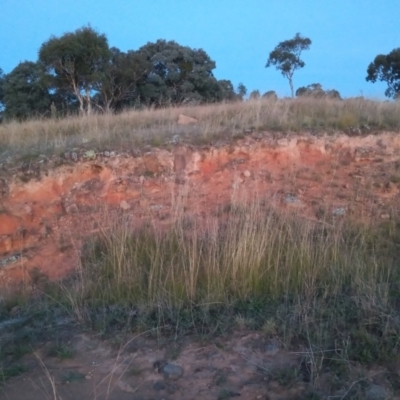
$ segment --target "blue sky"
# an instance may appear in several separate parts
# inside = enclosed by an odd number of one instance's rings
[[[243,82],[249,91],[258,89],[262,92],[274,89],[280,97],[291,94],[288,83],[274,67],[265,68],[269,52],[281,41],[291,38],[298,32],[312,40],[311,49],[302,55],[307,66],[294,74],[294,88],[318,82],[326,89],[337,89],[345,97],[362,95],[374,98],[384,98],[385,83],[372,84],[365,81],[367,65],[380,53],[385,54],[400,46],[400,0],[166,0],[0,0],[0,66],[7,74],[22,60],[36,60],[39,46],[52,35],[58,36],[88,24],[108,37],[110,46],[115,46],[124,51],[138,48],[148,42],[159,39],[174,40],[180,44],[196,48],[203,48],[217,64],[215,75],[218,79],[230,79],[236,87],[239,82]]]

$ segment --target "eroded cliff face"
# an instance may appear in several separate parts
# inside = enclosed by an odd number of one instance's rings
[[[118,213],[135,225],[151,220],[161,226],[169,224],[178,210],[200,218],[217,215],[218,208],[232,201],[251,201],[256,199],[274,207],[291,210],[313,220],[327,217],[340,218],[375,218],[383,220],[392,218],[399,211],[400,165],[400,135],[384,133],[377,136],[353,137],[342,135],[322,137],[302,136],[276,138],[270,133],[244,138],[233,145],[197,148],[189,146],[176,146],[172,150],[154,149],[145,153],[129,150],[117,152],[106,151],[101,153],[86,152],[86,158],[70,153],[54,160],[41,159],[30,165],[23,164],[17,169],[3,169],[0,179],[0,285],[7,285],[28,279],[31,270],[39,271],[52,279],[64,276],[78,267],[81,247],[84,239],[106,227]]]

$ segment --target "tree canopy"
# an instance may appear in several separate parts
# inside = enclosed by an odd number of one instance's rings
[[[296,90],[296,96],[298,97],[307,96],[305,97],[322,98],[332,98],[341,99],[340,93],[336,90],[335,89],[329,90],[325,90],[323,89],[321,84],[317,83],[313,83],[315,84],[311,84],[306,87],[301,87]]]
[[[388,97],[398,99],[400,96],[400,48],[392,50],[388,55],[380,54],[375,57],[374,61],[369,64],[367,71],[367,75],[366,80],[374,83],[377,81],[382,81],[387,83],[387,88],[384,94]]]
[[[162,104],[171,104],[200,103],[217,101],[223,98],[231,96],[229,89],[225,82],[218,82],[214,76],[212,71],[217,66],[214,62],[203,49],[193,49],[189,47],[180,45],[174,41],[159,40],[154,43],[148,43],[139,49],[138,53],[149,64],[149,69],[145,74],[145,79],[140,82],[138,87],[141,99],[144,103],[161,105]]]
[[[16,67],[10,74],[4,75],[0,69],[0,110],[5,107],[5,117],[22,118],[35,114],[55,116],[78,112],[89,115],[93,109],[104,112],[121,110],[128,107],[159,106],[174,104],[195,104],[242,100],[247,91],[244,85],[240,83],[235,91],[231,81],[225,79],[219,80],[212,74],[217,65],[203,49],[195,49],[181,45],[174,41],[158,40],[154,43],[150,42],[136,50],[122,51],[115,47],[109,47],[107,37],[87,25],[72,32],[68,32],[58,37],[53,36],[43,43],[39,49],[37,62],[25,62]]]
[[[293,80],[293,76],[295,71],[305,66],[304,61],[300,58],[302,51],[309,49],[312,42],[309,38],[302,37],[298,32],[294,38],[281,42],[280,42],[270,54],[267,62],[266,67],[270,67],[272,65],[276,66],[276,69],[280,71],[284,77],[288,79],[292,97],[294,97]]]
[[[53,36],[47,42],[43,43],[39,51],[39,61],[46,71],[52,80],[52,85],[57,88],[72,92],[79,102],[80,111],[90,113],[91,111],[91,99],[92,91],[97,89],[100,81],[104,78],[104,73],[105,67],[110,60],[111,54],[106,36],[97,32],[90,27],[84,27],[73,32],[67,33],[58,38]]]
[[[4,77],[3,90],[3,102],[5,107],[4,116],[10,118],[22,119],[29,116],[42,115],[48,112],[52,99],[44,80],[43,79],[43,71],[37,63],[26,61],[21,63],[8,74]]]

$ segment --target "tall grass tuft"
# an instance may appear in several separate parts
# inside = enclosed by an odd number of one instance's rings
[[[156,315],[157,324],[167,315],[169,321],[182,317],[182,310],[191,315],[192,328],[217,315],[218,324],[231,325],[235,315],[248,316],[252,329],[272,322],[282,341],[289,346],[296,340],[302,340],[319,348],[334,350],[346,344],[346,356],[356,360],[371,361],[392,358],[400,348],[400,324],[396,316],[398,312],[400,272],[399,224],[383,227],[355,226],[345,222],[331,224],[310,222],[290,215],[263,209],[257,204],[243,206],[235,205],[218,218],[189,223],[182,217],[168,229],[163,231],[150,224],[133,233],[120,220],[111,231],[105,231],[87,243],[83,252],[81,270],[73,282],[63,286],[63,300],[67,298],[78,317],[90,314],[89,310],[116,307],[138,310],[138,314]]]

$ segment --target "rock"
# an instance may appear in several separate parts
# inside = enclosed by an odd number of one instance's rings
[[[366,390],[365,394],[367,400],[383,400],[388,399],[390,394],[389,393],[387,389],[382,386],[373,384],[371,384]]]
[[[339,208],[335,208],[332,212],[333,215],[336,216],[344,216],[346,213],[346,209],[342,207],[337,207]]]
[[[78,161],[78,154],[75,152],[71,152],[70,156],[73,161],[76,162]]]
[[[380,215],[381,220],[382,219],[386,219],[384,220],[390,219],[390,215],[388,213],[384,213]]]
[[[85,159],[90,160],[95,160],[96,158],[96,154],[94,150],[89,150],[85,152],[84,157]]]
[[[251,175],[250,171],[247,170],[243,172],[243,175],[247,178],[249,178]]]
[[[299,199],[295,196],[290,194],[287,194],[284,198],[284,202],[288,205],[294,207],[304,207],[304,203]]]
[[[125,211],[129,210],[131,207],[129,203],[126,202],[128,201],[122,200],[120,203],[120,208]]]
[[[275,340],[270,340],[265,346],[265,354],[268,356],[275,356],[279,351],[279,343]]]
[[[164,378],[164,379],[175,380],[179,379],[183,374],[183,368],[180,366],[168,363],[164,363],[158,368],[158,372],[163,374]]]
[[[180,114],[178,118],[178,124],[181,125],[190,125],[195,124],[199,121],[197,119],[187,116],[183,114]]]
[[[157,391],[165,390],[166,389],[166,385],[163,381],[159,380],[161,381],[156,381],[153,385],[153,389]]]
[[[180,143],[180,136],[178,135],[174,135],[171,140],[170,142],[171,144],[175,144],[175,145]]]
[[[71,214],[78,213],[79,211],[79,210],[76,204],[71,204],[73,205],[70,205],[65,209],[67,213],[67,214]]]

